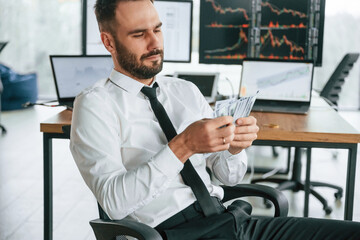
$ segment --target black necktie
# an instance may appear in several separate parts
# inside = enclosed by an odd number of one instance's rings
[[[185,162],[184,167],[180,172],[184,182],[186,185],[190,186],[204,213],[206,217],[219,213],[205,185],[191,163],[189,159]],[[165,134],[168,141],[177,135],[176,131],[164,108],[157,98],[156,93],[157,83],[154,83],[153,88],[147,87],[146,86],[141,89],[141,92],[149,98],[151,106],[158,121],[162,129]]]

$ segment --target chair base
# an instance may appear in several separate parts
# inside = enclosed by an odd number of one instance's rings
[[[328,187],[336,189],[337,191],[334,195],[336,200],[340,200],[342,198],[343,194],[343,189],[340,187],[332,184],[320,182],[311,181],[310,184],[310,194],[311,194],[315,197],[322,203],[323,207],[323,209],[327,215],[331,213],[332,209],[328,204],[327,200],[319,193],[315,190],[314,191],[314,187]],[[289,180],[285,179],[277,178],[271,178],[267,179],[255,179],[251,181],[251,183],[268,182],[280,184],[276,187],[276,189],[281,191],[286,190],[290,190],[294,192],[297,192],[301,190],[304,191],[305,187],[305,183],[302,181]],[[265,204],[267,207],[272,205],[265,201]]]

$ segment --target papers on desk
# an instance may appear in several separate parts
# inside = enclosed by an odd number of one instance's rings
[[[233,116],[234,120],[234,122],[239,118],[245,117],[249,116],[249,115],[254,104],[258,93],[258,91],[255,95],[247,97],[241,97],[238,99],[230,99],[218,101],[215,104],[215,109],[213,115],[214,118],[222,116]]]

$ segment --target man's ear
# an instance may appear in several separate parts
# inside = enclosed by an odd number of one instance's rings
[[[101,32],[100,36],[103,43],[105,47],[111,54],[115,53],[116,50],[115,45],[114,39],[112,35],[110,33],[106,32]]]

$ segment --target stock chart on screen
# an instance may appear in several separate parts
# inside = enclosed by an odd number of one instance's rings
[[[231,0],[201,0],[200,7],[200,28],[199,59],[199,63],[237,64],[241,63],[243,58],[256,58],[294,60],[314,60],[315,64],[320,66],[322,59],[322,42],[324,22],[324,16],[325,0]]]
[[[242,59],[246,57],[247,53],[249,39],[248,39],[251,15],[251,1],[244,1],[222,0],[220,3],[216,0],[203,0],[201,4],[200,25],[201,23],[200,38],[200,59],[202,59],[208,63],[220,63],[224,62],[233,63],[237,63],[239,59]]]

